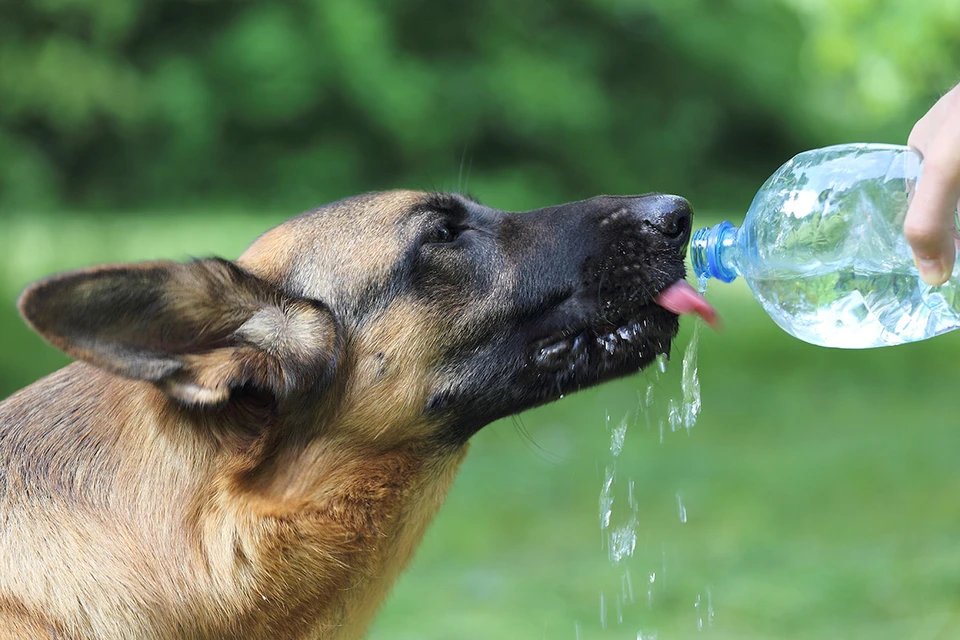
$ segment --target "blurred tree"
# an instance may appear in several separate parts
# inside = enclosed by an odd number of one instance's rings
[[[960,79],[960,4],[949,0],[927,0],[921,3],[907,1],[883,2],[864,0],[785,0],[802,18],[807,35],[801,61],[810,76],[815,75],[818,91],[805,103],[811,117],[821,118],[837,128],[852,127],[859,129],[892,119],[902,113],[915,120],[944,92]]]
[[[0,209],[10,211],[67,206],[87,208],[162,207],[186,203],[247,207],[267,204],[304,207],[362,190],[398,186],[474,190],[506,207],[525,207],[602,192],[675,191],[713,208],[739,205],[773,168],[800,148],[854,139],[903,140],[913,120],[959,75],[960,6],[950,0],[829,0],[557,0],[553,2],[405,0],[178,1],[162,0],[39,0],[0,5]]]

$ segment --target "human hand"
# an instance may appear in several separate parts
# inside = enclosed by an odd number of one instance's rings
[[[911,202],[904,224],[904,233],[911,247],[922,280],[931,285],[943,284],[950,278],[957,253],[955,215],[960,195],[960,85],[957,85],[937,102],[914,126],[908,138],[908,145],[919,151],[923,158],[922,178]]]

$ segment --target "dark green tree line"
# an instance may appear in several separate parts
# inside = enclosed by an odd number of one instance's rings
[[[945,0],[922,4],[899,0],[876,6],[865,1],[629,0],[484,1],[442,0],[142,0],[10,0],[0,4],[0,208],[15,212],[39,207],[120,208],[219,203],[228,206],[306,206],[366,189],[391,187],[460,188],[495,194],[503,206],[523,206],[605,192],[675,191],[716,207],[738,204],[769,170],[803,147],[861,138],[905,139],[910,121],[960,74],[960,12]]]

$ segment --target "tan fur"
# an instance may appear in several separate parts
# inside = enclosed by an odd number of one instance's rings
[[[366,204],[361,215],[355,207],[338,208],[324,213],[324,224],[319,224],[309,215],[292,220],[264,234],[241,255],[237,262],[247,270],[266,279],[293,276],[294,283],[311,298],[333,302],[346,297],[355,297],[366,282],[385,279],[398,255],[408,243],[409,237],[399,220],[426,195],[411,191],[395,191],[373,196]],[[291,246],[299,247],[301,251],[291,250]]]
[[[385,436],[384,428],[390,421],[387,415],[398,417],[409,423],[408,437],[427,436],[435,425],[418,424],[414,417],[425,403],[435,380],[430,377],[438,356],[436,346],[421,339],[422,333],[437,333],[446,328],[423,306],[404,301],[393,305],[369,325],[363,333],[355,337],[349,351],[350,359],[347,364],[353,372],[344,391],[343,402],[344,428],[352,433],[363,433],[365,438],[376,441]]]
[[[405,299],[387,306],[359,332],[338,336],[320,311],[296,300],[275,300],[266,288],[291,279],[312,299],[352,296],[362,287],[385,277],[407,241],[398,217],[424,195],[398,191],[334,213],[339,223],[315,225],[307,215],[263,235],[237,262],[262,281],[238,284],[211,265],[208,274],[159,263],[134,268],[134,275],[162,269],[162,310],[190,326],[169,356],[146,367],[157,379],[132,380],[124,352],[105,351],[98,338],[77,337],[60,327],[60,307],[43,307],[62,288],[96,297],[109,270],[88,271],[30,289],[21,304],[25,314],[45,337],[74,356],[97,364],[74,363],[0,403],[0,423],[9,433],[0,455],[8,470],[0,488],[0,638],[131,639],[320,638],[342,640],[361,637],[387,591],[410,558],[448,491],[467,447],[439,447],[430,438],[441,425],[425,422],[423,410],[439,351],[431,337],[446,327],[429,309]],[[250,406],[197,411],[193,406],[221,406],[236,385],[248,380],[274,390],[298,389],[296,377],[320,349],[339,355],[327,399],[317,405],[308,392],[293,392],[280,412]],[[143,336],[146,359],[171,335],[167,329],[141,330],[118,324],[135,346]]]

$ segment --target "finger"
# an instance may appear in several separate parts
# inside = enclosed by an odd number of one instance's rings
[[[924,165],[923,174],[908,211],[904,225],[904,233],[913,251],[921,277],[927,284],[936,285],[944,283],[952,272],[956,254],[954,242],[954,220],[960,180],[960,166],[954,169],[948,165],[945,172],[942,164],[934,164],[934,160],[928,160]]]
[[[960,91],[956,88],[941,99],[928,114],[937,125],[933,131],[919,122],[910,138],[928,138],[921,143],[924,159],[922,177],[910,205],[904,226],[904,232],[911,246],[922,280],[933,285],[942,284],[950,277],[956,257],[954,241],[956,203],[960,195]]]
[[[910,206],[904,226],[904,233],[911,247],[922,280],[931,285],[944,284],[952,271],[956,250],[954,246],[952,228],[952,216],[942,189],[934,187],[925,174]]]

